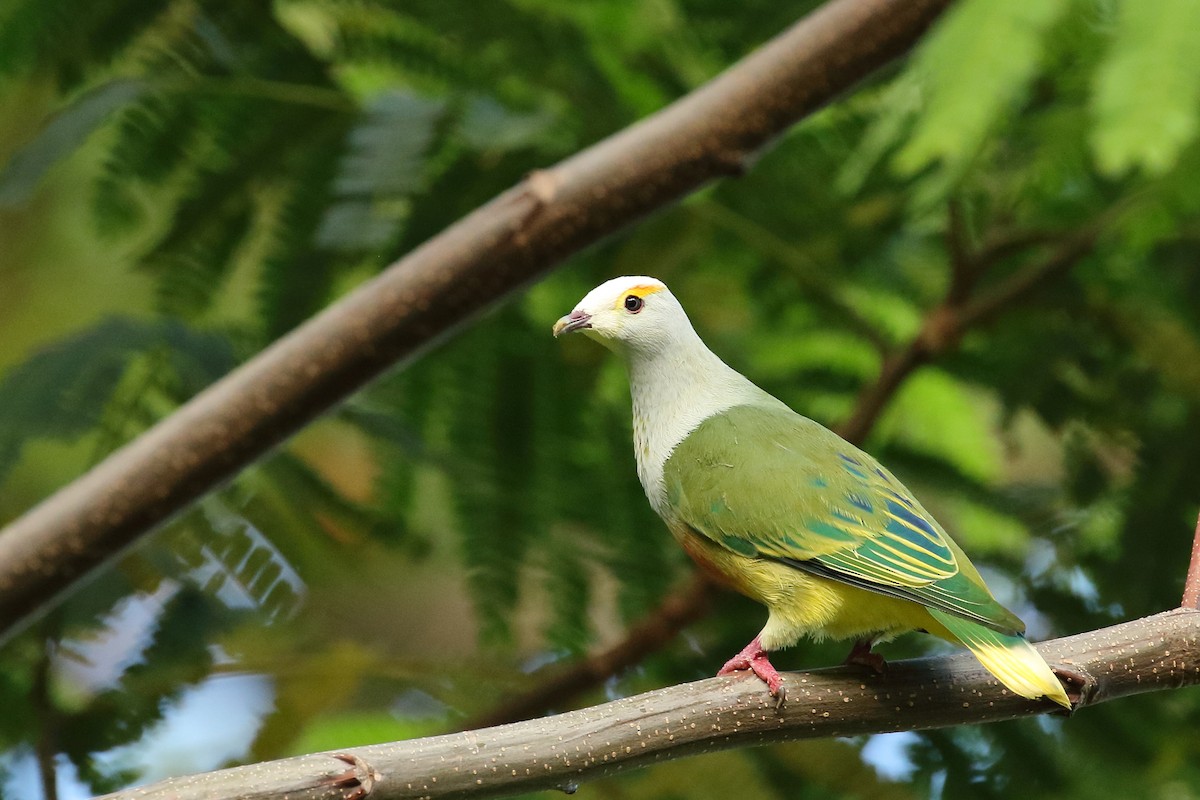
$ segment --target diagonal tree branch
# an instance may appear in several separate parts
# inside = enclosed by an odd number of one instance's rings
[[[950,284],[946,294],[946,301],[952,303],[961,303],[968,298],[981,271],[979,258],[971,252],[970,236],[963,206],[963,201],[959,198],[953,197],[948,201],[946,230],[944,237],[950,268]]]
[[[484,798],[550,788],[573,792],[579,781],[698,753],[798,739],[923,729],[1005,720],[1047,712],[1052,704],[1022,699],[1005,690],[968,652],[948,656],[891,663],[886,677],[847,667],[784,674],[788,700],[781,709],[753,676],[732,676],[679,685],[560,715],[488,729],[359,748],[344,754],[315,754],[169,780],[107,796],[108,800],[183,800],[353,798],[396,800],[403,798]],[[1200,685],[1200,610],[1181,609],[1037,645],[1044,657],[1086,677],[1076,709],[1139,693]]]
[[[396,363],[417,356],[444,335],[578,251],[714,179],[747,171],[758,152],[790,126],[910,48],[951,0],[832,0],[706,85],[645,120],[547,170],[533,172],[524,182],[459,221],[193,399],[176,413],[11,524],[0,536],[0,636],[56,594]]]
[[[1059,243],[1045,259],[1017,274],[991,292],[964,304],[958,312],[957,326],[961,329],[984,326],[991,323],[999,313],[1023,300],[1038,288],[1068,272],[1094,250],[1098,234],[1098,228],[1092,227],[1070,236]]]
[[[834,429],[848,441],[860,445],[905,380],[922,365],[956,348],[963,335],[971,328],[988,324],[1006,309],[1018,303],[1043,284],[1069,270],[1094,248],[1097,225],[1065,238],[1048,256],[980,298],[970,296],[975,284],[990,267],[1025,248],[1046,245],[1048,234],[1012,234],[987,243],[976,252],[971,252],[965,240],[960,208],[950,205],[946,246],[951,257],[951,283],[944,300],[930,311],[917,335],[908,344],[885,357],[878,379],[861,392],[849,417]],[[552,710],[574,695],[592,688],[630,668],[667,644],[686,626],[706,616],[715,587],[697,574],[686,586],[667,595],[659,606],[639,621],[619,643],[567,666],[548,669],[533,688],[499,707],[463,723],[459,729],[471,729],[536,717]],[[708,210],[713,217],[745,230],[754,223]],[[787,244],[775,241],[770,246],[780,258]],[[1197,600],[1200,604],[1200,566],[1196,566]],[[760,245],[763,237],[753,228]]]

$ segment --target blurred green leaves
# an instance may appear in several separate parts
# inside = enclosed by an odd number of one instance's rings
[[[1045,39],[1070,5],[1070,0],[1009,0],[999,3],[988,0],[966,0],[952,7],[912,64],[926,96],[912,132],[896,157],[896,168],[911,175],[939,161],[954,178],[961,176],[999,120],[1011,114],[1044,64]]]
[[[847,164],[840,183],[848,191],[860,186],[867,170],[889,149],[896,148],[891,166],[906,176],[934,170],[918,197],[918,206],[926,208],[955,189],[994,132],[1007,125],[1022,108],[1039,109],[1067,94],[1087,92],[1090,152],[1101,175],[1116,178],[1134,168],[1156,177],[1167,173],[1197,136],[1200,113],[1200,10],[1190,0],[1126,0],[1114,3],[1096,3],[1079,0],[1017,0],[1001,3],[967,0],[953,7],[920,49],[907,74],[892,85],[884,99],[888,112],[880,116],[861,143],[859,164]],[[1070,64],[1092,73],[1085,83],[1070,72]],[[1067,146],[1064,150],[1082,154],[1081,148]]]
[[[428,148],[433,139],[435,128],[445,111],[445,104],[406,93],[382,93],[371,101],[361,122],[350,133],[333,187],[334,198],[319,226],[314,242],[316,246],[337,251],[368,251],[390,242],[404,219],[403,208],[386,202],[405,197],[421,188]]]
[[[129,423],[138,431],[231,369],[235,362],[231,348],[223,337],[198,333],[172,320],[141,321],[114,317],[47,348],[6,373],[0,383],[0,482],[16,462],[27,442],[42,438],[72,439],[106,430],[118,441],[100,445],[100,456],[129,437]],[[139,375],[131,372],[139,359],[154,358],[156,353],[162,358]],[[131,380],[137,385],[120,391],[121,383]]]
[[[106,121],[111,114],[131,103],[140,96],[146,87],[142,80],[118,79],[85,92],[46,123],[40,134],[21,150],[14,154],[0,170],[0,206],[18,206],[28,202],[49,169],[82,146],[89,136]]]
[[[1091,141],[1100,170],[1113,177],[1137,167],[1157,176],[1167,172],[1177,161],[1182,150],[1196,139],[1200,124],[1200,7],[1189,0],[1124,0],[1119,4],[1112,44],[1095,77],[1093,111],[1096,123]]]

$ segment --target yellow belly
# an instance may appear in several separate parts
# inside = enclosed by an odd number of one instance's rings
[[[778,562],[741,556],[687,529],[673,532],[679,542],[700,567],[732,588],[766,605],[771,615],[761,634],[764,649],[773,650],[790,646],[806,635],[815,638],[856,639],[882,635],[889,636],[919,628],[946,638],[949,634],[920,604],[872,592],[813,575]]]

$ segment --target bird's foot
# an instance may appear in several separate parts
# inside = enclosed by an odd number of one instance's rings
[[[757,637],[740,652],[729,660],[725,664],[718,672],[718,676],[725,676],[739,671],[750,670],[767,685],[769,692],[777,700],[776,707],[782,706],[786,697],[786,692],[782,678],[770,662],[767,653]]]
[[[857,640],[854,644],[850,652],[842,663],[847,666],[854,665],[865,666],[878,675],[884,675],[887,671],[887,663],[884,657],[880,654],[872,651],[873,640],[868,638]]]

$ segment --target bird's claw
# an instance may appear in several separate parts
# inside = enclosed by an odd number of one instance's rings
[[[766,684],[771,696],[776,697],[776,708],[781,708],[786,699],[786,689],[783,684],[783,679],[770,662],[766,652],[757,644],[757,640],[740,653],[729,660],[718,672],[718,676],[724,676],[737,672],[749,670]]]
[[[873,641],[869,639],[857,641],[843,662],[843,665],[849,666],[854,665],[866,667],[878,675],[886,675],[888,664],[884,657],[880,654],[872,651]]]

